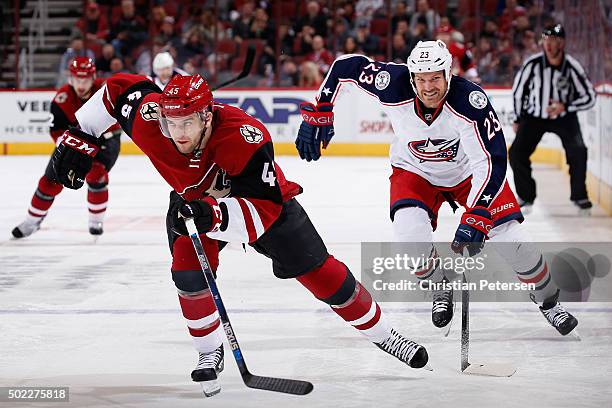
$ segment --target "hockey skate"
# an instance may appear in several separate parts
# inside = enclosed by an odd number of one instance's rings
[[[99,221],[89,221],[89,232],[91,235],[98,236],[103,234],[103,223]]]
[[[224,365],[224,354],[223,345],[220,345],[217,349],[209,353],[200,353],[198,363],[196,367],[191,373],[191,377],[194,382],[198,382],[202,387],[203,392],[206,397],[210,397],[216,395],[221,391],[221,387],[218,381],[218,374],[223,371]]]
[[[521,210],[524,216],[525,215],[530,214],[533,210],[533,202],[525,201],[517,197],[517,201]]]
[[[407,339],[393,329],[391,329],[391,335],[385,340],[379,343],[373,343],[379,348],[397,358],[408,365],[413,368],[421,368],[425,367],[428,361],[428,353],[424,347],[412,341]]]
[[[570,333],[577,326],[578,322],[576,318],[565,310],[558,301],[560,290],[557,290],[556,294],[545,300],[539,308],[542,313],[547,320],[560,334],[564,336]],[[538,304],[535,299],[535,297],[532,293],[531,298],[534,303]]]
[[[573,201],[574,205],[579,208],[578,209],[578,215],[583,216],[590,216],[591,214],[591,210],[593,206],[590,200],[588,199],[580,199],[582,200],[577,200]]]
[[[43,216],[37,220],[33,220],[27,219],[17,226],[12,230],[12,236],[16,239],[24,238],[29,236],[40,229],[40,226],[44,218]]]
[[[442,328],[448,325],[451,321],[453,317],[454,308],[453,295],[452,287],[448,290],[434,290],[433,293],[432,316],[433,325],[439,328]],[[450,286],[449,280],[445,277],[439,284],[447,285]]]

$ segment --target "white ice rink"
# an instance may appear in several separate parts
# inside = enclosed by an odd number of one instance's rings
[[[471,359],[511,362],[519,368],[511,378],[490,378],[459,375],[459,319],[454,324],[449,338],[444,338],[431,324],[429,303],[383,304],[396,328],[427,347],[433,372],[413,370],[380,351],[293,281],[274,279],[269,261],[249,248],[245,254],[238,246],[222,251],[218,283],[249,367],[255,374],[303,379],[314,383],[314,391],[309,396],[299,397],[248,389],[243,385],[231,355],[226,347],[226,368],[222,375],[222,393],[210,399],[202,398],[199,386],[188,377],[197,359],[181,315],[169,268],[170,259],[164,224],[169,189],[143,156],[120,157],[111,174],[110,198],[104,235],[95,244],[87,231],[86,191],[64,191],[56,200],[41,230],[23,241],[9,240],[10,230],[22,220],[48,157],[0,157],[0,170],[3,192],[0,209],[0,386],[70,386],[70,407],[429,407],[612,407],[612,304],[567,304],[577,317],[582,341],[561,337],[546,323],[534,304],[472,304]],[[299,198],[332,253],[358,273],[360,241],[387,241],[393,239],[388,213],[388,164],[385,158],[325,158],[314,165],[283,156],[277,159],[288,178],[298,181],[306,190]],[[569,179],[557,170],[538,167],[539,197],[535,210],[525,224],[535,241],[612,241],[612,220],[597,208],[591,218],[578,218],[569,202]],[[435,237],[441,241],[450,240],[458,221],[445,204]],[[35,403],[30,406],[60,407],[61,403]],[[0,406],[26,407],[27,403],[12,404],[0,402]]]

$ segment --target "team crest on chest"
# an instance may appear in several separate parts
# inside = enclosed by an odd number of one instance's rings
[[[153,102],[148,102],[144,104],[143,104],[140,110],[141,115],[144,120],[149,121],[158,120],[158,110],[159,108],[157,103]]]
[[[408,144],[409,151],[422,163],[427,161],[431,162],[454,161],[457,155],[459,146],[459,139],[453,139],[449,140],[443,139],[429,139],[425,140],[413,141]]]
[[[68,96],[66,92],[62,92],[58,94],[57,94],[55,98],[55,102],[59,104],[65,103],[68,97]]]
[[[478,109],[482,109],[487,106],[488,100],[486,96],[482,92],[478,91],[472,91],[469,95],[468,99],[469,99],[470,104],[474,107]]]
[[[249,125],[245,124],[241,126],[240,131],[241,134],[244,138],[246,142],[255,144],[260,142],[264,139],[262,131],[256,127]]]

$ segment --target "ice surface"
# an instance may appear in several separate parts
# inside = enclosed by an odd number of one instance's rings
[[[0,170],[4,192],[0,207],[0,298],[0,386],[70,386],[70,407],[124,406],[129,407],[424,407],[441,406],[468,407],[610,407],[612,393],[609,384],[612,367],[612,304],[567,304],[579,320],[580,342],[557,335],[532,304],[474,304],[471,308],[471,360],[513,363],[519,368],[512,378],[488,378],[459,375],[459,321],[455,322],[447,339],[431,323],[428,303],[383,304],[394,324],[402,332],[427,347],[434,372],[410,369],[377,349],[294,282],[274,279],[269,261],[251,250],[234,246],[222,251],[218,283],[250,369],[256,374],[310,380],[315,386],[313,393],[304,398],[248,389],[243,385],[230,354],[226,352],[226,370],[222,375],[222,393],[210,399],[202,399],[199,386],[188,377],[197,359],[179,309],[176,292],[169,273],[169,257],[164,224],[169,189],[144,157],[121,157],[111,175],[109,207],[104,235],[94,244],[87,230],[86,191],[64,191],[56,200],[41,230],[23,241],[8,240],[10,230],[22,220],[47,157],[0,157]],[[356,271],[360,270],[359,242],[393,240],[388,214],[389,166],[385,158],[325,158],[313,165],[294,158],[280,157],[278,161],[288,178],[299,182],[306,189],[300,199],[332,253]],[[596,208],[592,218],[578,218],[569,201],[569,181],[560,171],[539,167],[536,174],[540,196],[525,225],[535,241],[612,241],[612,219]],[[435,240],[450,241],[459,219],[444,205]]]

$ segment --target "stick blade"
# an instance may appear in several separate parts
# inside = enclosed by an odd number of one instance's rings
[[[249,374],[243,377],[245,385],[250,388],[296,395],[308,395],[313,389],[313,384],[306,381],[288,379],[269,377],[265,377]]]
[[[500,377],[509,377],[513,375],[516,371],[515,367],[509,364],[499,363],[470,363],[467,368],[463,369],[462,372],[464,374],[485,376]]]

